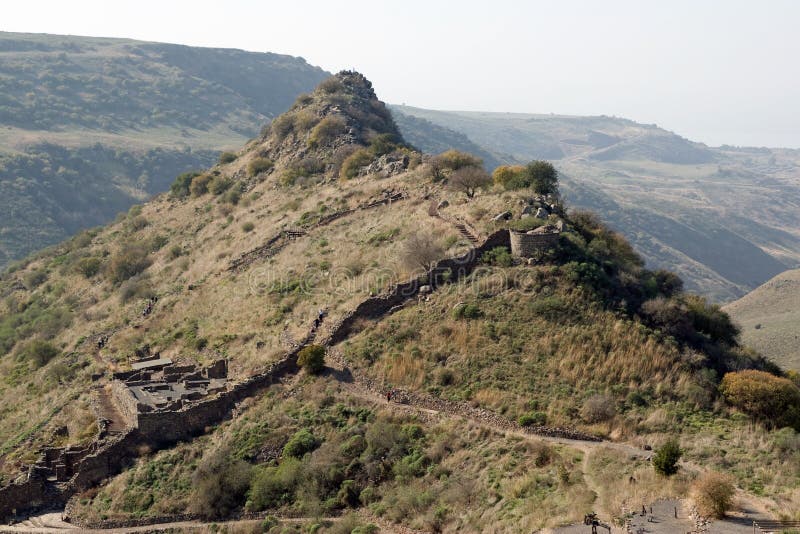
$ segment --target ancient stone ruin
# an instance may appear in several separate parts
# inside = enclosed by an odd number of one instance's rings
[[[551,248],[555,247],[558,242],[561,233],[558,227],[554,225],[546,225],[527,232],[523,232],[512,230],[510,232],[510,239],[512,254],[517,257],[524,258],[534,258]]]

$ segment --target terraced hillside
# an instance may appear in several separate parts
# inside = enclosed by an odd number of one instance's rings
[[[85,233],[28,259],[0,279],[0,410],[0,507],[27,508],[67,501],[65,513],[79,525],[109,526],[138,521],[168,524],[256,516],[275,526],[268,514],[312,522],[340,517],[348,532],[372,522],[400,532],[518,532],[576,522],[594,508],[608,521],[622,521],[633,501],[687,495],[694,479],[708,469],[723,471],[773,514],[798,514],[796,430],[773,428],[735,396],[720,394],[719,381],[755,376],[787,393],[778,423],[793,426],[795,385],[775,366],[740,346],[726,314],[702,298],[684,292],[675,274],[648,270],[629,244],[590,213],[570,209],[555,196],[530,189],[480,188],[472,195],[459,188],[458,174],[481,178],[474,157],[457,153],[436,164],[406,145],[386,107],[359,73],[343,72],[324,81],[230,158],[202,172],[180,175],[167,193],[132,209],[113,224]],[[685,454],[677,476],[657,476],[648,458],[670,437],[680,439]]]

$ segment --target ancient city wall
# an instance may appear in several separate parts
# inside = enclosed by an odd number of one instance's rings
[[[120,414],[124,417],[126,425],[130,427],[138,427],[137,416],[137,402],[134,396],[125,384],[120,380],[113,380],[111,383],[111,392],[116,405]]]

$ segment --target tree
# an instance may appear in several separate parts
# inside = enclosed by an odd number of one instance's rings
[[[670,476],[678,472],[678,468],[677,464],[682,455],[682,451],[676,439],[671,438],[664,443],[656,452],[653,458],[653,465],[656,472],[665,476]]]
[[[458,169],[448,178],[448,185],[452,188],[465,193],[468,198],[473,198],[477,190],[486,188],[491,182],[491,178],[487,172],[481,168],[470,166]]]
[[[735,492],[735,487],[730,477],[716,472],[707,472],[700,477],[693,485],[692,492],[695,502],[700,512],[707,517],[713,517],[719,519],[723,518],[732,505]]]
[[[558,172],[552,164],[546,161],[540,160],[535,160],[526,165],[524,172],[525,180],[529,183],[531,188],[538,194],[558,194]]]
[[[800,431],[800,388],[789,379],[775,376],[767,372],[755,370],[745,370],[737,372],[728,373],[724,376],[720,385],[720,390],[723,396],[728,403],[740,409],[754,418],[774,427],[791,426]]]
[[[324,368],[325,347],[319,345],[309,345],[300,350],[298,354],[298,365],[310,374],[319,374]]]

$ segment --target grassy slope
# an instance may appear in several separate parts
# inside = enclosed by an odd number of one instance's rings
[[[299,58],[234,50],[195,48],[130,40],[5,33],[0,33],[0,215],[0,267],[86,228],[110,222],[117,213],[150,196],[164,191],[177,173],[211,165],[220,150],[239,147],[270,119],[285,110],[299,93],[311,89],[327,74]]]
[[[658,128],[612,117],[581,117],[495,113],[443,112],[398,106],[393,109],[463,133],[485,149],[507,152],[520,161],[541,158],[555,160],[564,177],[562,188],[573,204],[594,210],[630,239],[651,265],[675,270],[686,280],[689,287],[722,301],[737,298],[800,260],[797,207],[800,191],[795,171],[800,163],[798,150],[713,148],[686,140]]]
[[[741,325],[743,341],[786,368],[800,371],[800,334],[798,328],[800,324],[800,271],[795,270],[782,273],[738,300],[726,306],[726,311]]]
[[[490,215],[507,206],[518,212],[523,193],[487,192],[470,201],[425,178],[425,165],[389,178],[366,176],[345,181],[336,180],[336,166],[309,176],[296,176],[312,157],[333,163],[347,146],[342,135],[311,148],[308,131],[324,116],[357,104],[344,118],[360,143],[378,132],[392,131],[377,102],[335,89],[302,101],[281,124],[293,126],[247,144],[234,162],[212,168],[244,192],[236,205],[226,194],[204,193],[180,201],[163,194],[111,225],[42,253],[2,279],[0,340],[10,344],[0,363],[2,469],[7,478],[63,425],[68,428],[58,443],[86,441],[94,429],[88,404],[91,373],[125,368],[135,349],[145,344],[176,360],[206,362],[221,354],[230,358],[233,377],[248,376],[281,354],[282,331],[300,339],[321,307],[326,306],[332,323],[366,297],[407,276],[405,241],[417,232],[435,236],[452,256],[462,249],[453,225],[428,214],[429,197],[449,201],[448,215],[462,217],[486,234],[497,227]],[[585,249],[605,254],[612,280],[595,291],[574,277],[576,270],[557,258],[534,267],[487,267],[483,274],[450,286],[374,325],[368,324],[341,347],[351,363],[380,382],[468,401],[514,417],[527,412],[542,412],[551,424],[568,424],[638,443],[657,443],[680,430],[691,457],[737,474],[739,483],[778,499],[785,510],[796,510],[796,451],[782,449],[778,437],[753,427],[714,400],[713,376],[706,368],[719,355],[683,348],[631,315],[617,285],[624,279],[633,292],[646,274],[634,266],[614,268],[626,246],[607,235],[618,248],[612,253],[600,242]],[[363,399],[352,399],[335,380],[302,378],[247,406],[245,415],[219,427],[207,438],[147,457],[96,495],[84,495],[87,516],[150,515],[184,508],[207,493],[203,473],[216,462],[214,450],[230,450],[247,465],[219,471],[258,473],[288,460],[266,454],[287,442],[289,432],[307,427],[322,446],[301,462],[275,506],[311,514],[337,509],[348,495],[346,480],[377,495],[374,512],[424,529],[438,521],[450,531],[480,531],[497,522],[513,532],[521,520],[533,527],[570,520],[600,503],[605,514],[616,514],[626,478],[633,474],[655,493],[680,491],[685,478],[668,487],[653,476],[649,467],[600,449],[585,461],[583,451],[524,442],[449,419],[436,424],[421,418],[422,434],[403,426],[416,421],[412,413],[395,420]],[[405,190],[410,198],[373,210],[356,212],[298,238],[274,256],[235,274],[227,271],[230,260],[259,245],[281,229],[300,226],[320,214],[365,204],[386,189]],[[150,265],[142,274],[119,285],[105,269],[137,243],[147,247]],[[593,423],[582,416],[584,401],[594,393],[605,395],[615,414],[609,421]],[[25,347],[34,338],[47,339],[62,352],[42,367],[26,354]],[[372,447],[341,454],[343,443],[375,426]],[[82,258],[100,258],[101,272],[87,279],[75,270]],[[276,162],[274,170],[250,177],[249,162],[266,155]],[[481,313],[471,319],[455,318],[452,309],[459,302],[476,303]],[[403,446],[384,457],[377,439],[385,433]],[[141,318],[144,298],[153,293],[160,297],[152,316]],[[107,346],[98,351],[89,335],[113,330]],[[296,185],[280,186],[293,168]],[[759,457],[743,452],[756,441]]]

